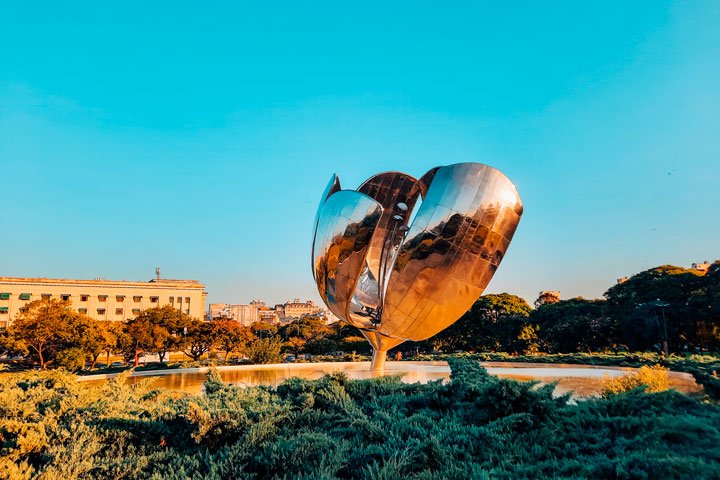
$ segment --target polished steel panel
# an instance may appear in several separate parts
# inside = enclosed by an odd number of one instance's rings
[[[323,206],[329,197],[333,194],[341,190],[340,182],[337,175],[333,174],[323,192],[316,214],[314,222],[313,239],[311,254],[311,268],[314,279],[315,277],[315,258],[314,260],[315,243],[317,235],[318,224]]]
[[[385,335],[416,341],[431,337],[453,323],[468,310],[481,294],[504,256],[522,213],[522,204],[514,186],[502,173],[488,166],[477,164],[458,164],[440,168],[435,174],[419,212],[406,240],[401,247],[389,280],[379,332]]]
[[[385,280],[389,272],[389,268],[381,268],[391,264],[390,257],[395,254],[404,237],[402,226],[407,224],[408,219],[423,188],[422,184],[411,176],[398,172],[386,172],[373,176],[359,187],[358,191],[371,197],[380,203],[383,208],[383,213],[373,236],[366,258],[366,264],[361,274],[355,297],[359,306],[376,310],[382,303],[382,286],[387,284]]]
[[[339,317],[345,319],[349,318],[348,309],[361,271],[365,264],[365,259],[373,234],[382,214],[382,208],[380,204],[366,195],[352,191],[339,191],[329,196],[320,209],[318,225],[315,232],[314,247],[312,256],[314,275],[320,295],[332,312]]]
[[[322,298],[333,313],[361,329],[378,353],[383,352],[405,340],[425,340],[449,326],[467,311],[482,293],[505,255],[523,211],[522,203],[514,186],[507,177],[494,168],[476,163],[462,163],[432,169],[418,180],[400,172],[386,172],[370,178],[356,191],[339,191],[339,181],[334,176],[324,194],[318,211],[313,248],[314,275]],[[423,199],[412,224],[407,225],[419,197]],[[381,364],[385,354],[374,356],[373,364]]]

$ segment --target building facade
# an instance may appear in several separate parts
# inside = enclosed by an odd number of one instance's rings
[[[560,291],[541,291],[534,305],[536,309],[537,308],[543,305],[548,304],[556,303],[561,302]]]
[[[246,326],[248,326],[258,321],[259,317],[259,305],[255,303],[249,304],[210,304],[209,311],[210,320],[216,320],[224,318],[236,321]]]
[[[204,285],[194,280],[155,279],[145,282],[95,280],[0,277],[0,328],[10,325],[22,308],[32,301],[42,299],[56,299],[69,301],[73,309],[97,320],[124,321],[135,317],[143,310],[159,306],[170,305],[195,318],[202,319],[204,314],[207,292],[204,291]]]
[[[711,265],[710,261],[705,260],[707,261],[694,263],[692,265],[692,269],[695,270],[699,271],[703,273],[707,273]]]
[[[298,298],[283,304],[277,304],[272,308],[268,307],[263,300],[254,300],[247,304],[209,304],[208,319],[215,320],[222,318],[226,318],[234,320],[244,325],[248,326],[255,322],[260,321],[275,323],[281,323],[309,315],[316,315],[324,313],[318,306],[311,301],[301,302]]]
[[[298,298],[287,302],[283,305],[283,318],[301,318],[307,315],[315,315],[319,314],[321,309],[313,302],[309,300],[305,302],[301,302]]]
[[[258,310],[258,317],[260,321],[272,323],[278,323],[280,320],[279,312],[275,309],[273,309],[266,307]]]

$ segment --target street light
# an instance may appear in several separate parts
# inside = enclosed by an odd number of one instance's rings
[[[665,307],[669,306],[669,304],[661,301],[659,298],[653,304],[661,309],[662,318],[663,324],[662,329],[663,327],[663,346],[664,356],[666,360],[669,358],[668,339],[667,328],[667,324],[665,315],[664,310]],[[656,320],[657,323],[657,317]]]

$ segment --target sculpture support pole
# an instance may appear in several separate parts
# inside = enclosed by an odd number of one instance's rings
[[[379,372],[384,371],[385,367],[385,363],[387,356],[387,350],[383,350],[374,348],[372,357],[371,366],[371,372]]]

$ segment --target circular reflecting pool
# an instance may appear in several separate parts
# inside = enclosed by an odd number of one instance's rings
[[[543,384],[556,382],[555,395],[571,392],[576,398],[601,394],[602,379],[630,374],[636,369],[628,368],[559,364],[532,364],[485,362],[485,366],[490,374],[522,381],[538,381]],[[329,362],[325,363],[303,363],[217,367],[222,379],[229,384],[241,386],[254,386],[263,385],[276,386],[291,377],[317,379],[327,374],[343,371],[349,378],[358,379],[371,378],[379,375],[371,372],[369,362]],[[169,370],[136,372],[129,378],[128,382],[150,381],[153,387],[200,394],[209,368],[193,368]],[[381,375],[400,375],[403,382],[410,383],[449,379],[450,369],[446,362],[401,362],[387,362],[386,371]],[[698,385],[690,374],[670,371],[670,387],[686,393],[702,392],[702,387]],[[98,385],[115,375],[97,375],[78,378],[89,386]]]

